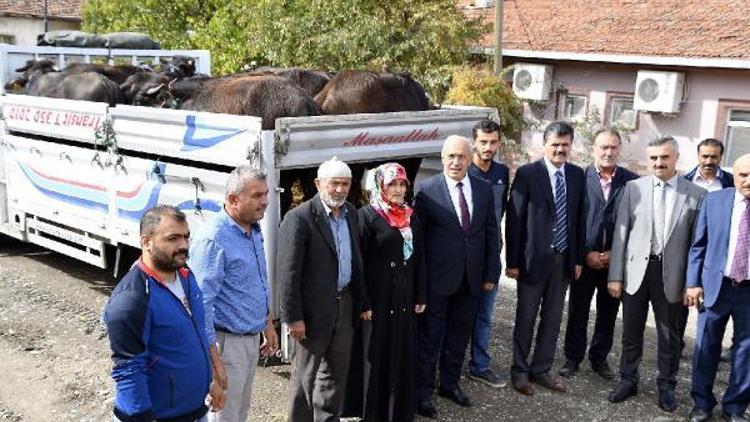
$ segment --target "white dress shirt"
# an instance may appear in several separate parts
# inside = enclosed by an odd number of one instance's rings
[[[741,219],[746,207],[745,198],[741,193],[735,191],[729,236],[729,243],[728,247],[726,265],[724,269],[724,274],[728,276],[730,273],[734,259],[739,233],[739,226]],[[750,268],[749,268],[745,278],[746,279],[750,279]]]
[[[553,197],[553,200],[556,200],[555,193],[556,195],[556,178],[557,178],[555,174],[560,170],[563,178],[563,182],[565,182],[565,164],[559,167],[554,166],[545,156],[544,158],[544,163],[549,175]]]
[[[692,182],[710,192],[723,189],[720,178],[721,170],[719,169],[716,174],[714,178],[709,182],[704,179],[701,175],[699,170],[696,170],[694,177],[693,176]]]
[[[659,198],[657,194],[657,184],[661,183],[665,183],[664,189],[666,189],[665,196],[665,207],[664,230],[663,237],[665,244],[668,240],[667,238],[675,203],[677,196],[676,190],[679,176],[675,174],[673,177],[664,182],[660,179],[652,175],[654,191],[652,207],[653,211],[657,209],[657,202]]]
[[[460,224],[461,214],[459,195],[459,191],[457,186],[458,182],[444,174],[445,178],[453,205]],[[463,184],[462,188],[468,207],[470,219],[471,219],[473,212],[472,190],[468,172],[461,181]]]

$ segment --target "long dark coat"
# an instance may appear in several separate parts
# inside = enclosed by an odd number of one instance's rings
[[[346,414],[362,416],[369,422],[392,421],[413,421],[416,405],[416,371],[417,317],[414,310],[416,304],[426,304],[426,272],[422,229],[416,214],[412,214],[411,221],[414,243],[414,252],[406,262],[403,255],[403,239],[398,229],[393,228],[369,204],[359,210],[360,229],[365,288],[370,301],[373,317],[371,323],[365,323],[355,341],[347,395]]]

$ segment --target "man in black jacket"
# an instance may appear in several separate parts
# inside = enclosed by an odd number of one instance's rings
[[[612,129],[602,129],[594,134],[593,154],[595,162],[585,170],[585,215],[586,235],[584,248],[585,258],[581,279],[570,286],[567,326],[564,349],[566,362],[559,372],[560,376],[570,377],[576,372],[586,353],[589,311],[594,291],[596,291],[596,321],[593,335],[588,353],[593,371],[606,380],[614,380],[614,374],[606,360],[613,343],[613,334],[620,301],[609,295],[607,287],[608,264],[617,209],[623,188],[628,181],[638,178],[637,174],[617,165],[621,144],[621,138],[618,132]]]
[[[289,420],[297,422],[338,420],[349,368],[354,326],[363,308],[368,309],[362,287],[362,262],[360,252],[358,216],[355,207],[346,201],[351,184],[351,172],[348,166],[334,157],[319,167],[315,183],[320,193],[287,213],[280,227],[276,271],[281,299],[281,317],[295,341],[292,361],[291,392]],[[367,313],[362,313],[361,317],[368,317]]]

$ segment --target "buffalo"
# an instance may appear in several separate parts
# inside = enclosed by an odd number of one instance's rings
[[[76,74],[69,74],[65,72],[52,72],[41,75],[38,79],[30,80],[28,87],[28,95],[79,100],[108,103],[111,107],[118,103],[123,103],[124,99],[119,86],[111,80],[96,72],[87,72]]]
[[[94,72],[106,77],[119,85],[125,82],[126,79],[130,76],[144,71],[144,69],[140,67],[131,65],[119,65],[115,66],[102,64],[82,63],[73,63],[64,68],[63,71],[69,74],[79,74],[87,72]]]
[[[315,96],[315,101],[323,114],[340,114],[373,113],[408,111],[421,111],[430,109],[429,100],[423,87],[407,73],[376,73],[364,71],[346,70],[336,74],[320,93]]]
[[[180,108],[185,109],[218,113],[255,116],[262,118],[262,129],[269,130],[274,128],[276,118],[284,117],[320,115],[319,110],[312,97],[307,94],[300,88],[283,77],[267,75],[242,75],[203,80],[195,84],[196,92],[182,103]]]
[[[334,73],[315,70],[296,68],[285,68],[261,67],[252,71],[251,74],[262,74],[280,76],[285,78],[294,83],[309,95],[313,97],[319,93],[333,77]]]

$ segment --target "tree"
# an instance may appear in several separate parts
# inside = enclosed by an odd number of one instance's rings
[[[427,81],[426,87],[433,95],[438,94],[430,82],[441,80],[435,76],[447,66],[461,64],[467,59],[469,47],[490,29],[479,20],[466,17],[451,0],[195,0],[88,0],[83,7],[84,30],[93,32],[140,31],[148,33],[166,48],[198,48],[211,50],[213,73],[220,74],[236,72],[251,64],[288,67],[297,66],[326,70],[359,69],[409,71],[418,79]]]

